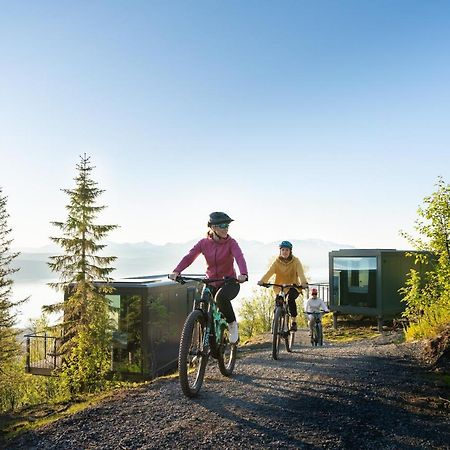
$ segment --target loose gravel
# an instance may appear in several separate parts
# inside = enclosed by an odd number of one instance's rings
[[[315,348],[308,346],[306,331],[297,332],[297,345],[292,354],[282,351],[278,362],[271,359],[269,335],[264,343],[241,348],[234,376],[228,379],[221,375],[214,360],[210,362],[199,398],[191,399],[183,397],[177,378],[159,379],[143,387],[123,391],[95,406],[31,432],[27,432],[9,444],[8,449],[207,449],[408,449],[450,449],[450,403],[448,389],[435,383],[420,358],[420,345],[393,343],[393,336],[385,334],[374,340],[367,340],[346,344],[328,344]]]

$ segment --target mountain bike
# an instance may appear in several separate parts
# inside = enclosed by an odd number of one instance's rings
[[[228,324],[216,304],[211,283],[223,282],[221,287],[228,283],[237,283],[238,281],[234,278],[209,279],[205,278],[178,276],[175,281],[183,284],[187,281],[197,281],[204,284],[200,299],[195,300],[192,311],[186,319],[181,336],[178,359],[180,384],[183,392],[188,398],[197,396],[202,385],[209,356],[217,359],[220,372],[225,376],[231,376],[235,366],[237,350],[237,344],[231,344],[229,340]],[[219,290],[217,288],[216,297]]]
[[[311,346],[323,346],[323,335],[322,318],[323,314],[329,312],[327,311],[306,312],[305,310],[305,314],[313,316],[314,320],[314,325],[312,329],[311,338]],[[309,326],[309,319],[308,324]]]
[[[282,288],[280,292],[276,297],[275,302],[274,316],[272,324],[272,355],[273,359],[277,360],[279,356],[280,343],[282,339],[285,344],[286,352],[292,352],[295,339],[295,331],[291,331],[291,317],[289,313],[286,297],[288,293],[284,291],[293,288],[301,288],[301,286],[294,284],[284,284],[286,285],[267,283],[265,283],[260,285],[267,288],[274,286]]]

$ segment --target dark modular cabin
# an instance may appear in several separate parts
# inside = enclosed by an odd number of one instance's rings
[[[118,279],[109,284],[115,290],[107,296],[111,305],[111,318],[114,324],[111,354],[111,371],[128,379],[149,379],[176,368],[180,338],[185,319],[192,309],[195,296],[201,284],[192,281],[182,285],[169,280],[166,275]],[[49,336],[45,333],[41,335],[26,335],[26,371],[33,374],[50,375],[61,365],[61,359],[58,349],[63,339],[62,337]],[[95,283],[100,286],[105,283]]]
[[[198,287],[198,282],[190,282],[183,285],[169,280],[165,276],[149,276],[137,278],[129,278],[113,281],[112,285],[114,292],[108,295],[112,308],[112,318],[115,324],[113,335],[111,366],[113,372],[119,373],[128,378],[152,378],[157,375],[176,368],[177,362],[180,338],[185,319],[191,310]]]
[[[420,263],[416,263],[414,256],[406,255],[418,253],[413,251],[400,251],[392,249],[347,249],[329,252],[329,281],[330,291],[329,308],[333,312],[335,328],[337,324],[337,315],[342,314],[350,314],[376,317],[378,321],[378,327],[381,331],[383,319],[391,319],[397,317],[403,312],[405,305],[401,300],[400,288],[404,287],[409,271],[413,268],[423,274],[427,267]]]

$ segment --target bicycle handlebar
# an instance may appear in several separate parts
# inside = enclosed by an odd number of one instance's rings
[[[235,282],[239,283],[239,282],[236,278],[232,277],[226,277],[215,279],[203,278],[195,277],[183,276],[179,275],[175,280],[172,280],[184,285],[187,281],[197,281],[206,284],[206,285],[211,284],[214,282],[222,282],[225,284],[231,282]]]
[[[301,286],[303,285],[291,284],[283,284],[285,285],[280,284],[268,283],[264,283],[260,285],[260,286],[268,288],[273,286],[283,288],[293,288],[306,289]]]
[[[303,313],[308,314],[326,314],[331,312],[332,311],[327,311],[322,310],[318,311],[312,311],[314,312],[303,311]]]

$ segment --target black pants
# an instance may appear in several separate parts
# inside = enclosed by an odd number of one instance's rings
[[[215,298],[216,303],[218,308],[225,317],[228,324],[237,320],[231,303],[231,300],[235,298],[239,292],[241,286],[237,283],[229,283],[231,284],[226,284],[218,289],[210,286],[211,291]]]
[[[290,288],[290,289],[287,294],[287,298],[289,310],[289,312],[292,317],[296,317],[297,315],[297,308],[296,301],[295,301],[299,295],[299,294],[298,290],[294,288]]]

